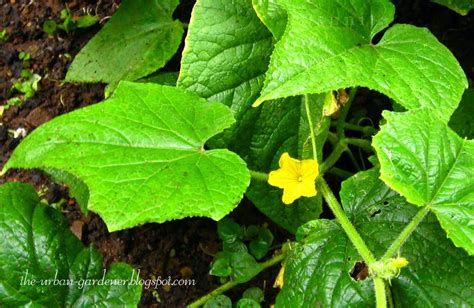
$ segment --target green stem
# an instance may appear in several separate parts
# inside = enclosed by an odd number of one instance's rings
[[[349,158],[357,170],[360,171],[361,169],[350,148],[348,148],[346,152],[349,157]]]
[[[373,149],[371,145],[371,142],[367,140],[356,138],[345,138],[344,140],[349,144],[357,146],[369,152],[373,151]]]
[[[326,172],[333,175],[337,176],[341,178],[346,179],[352,176],[354,174],[350,172],[336,167],[329,168]]]
[[[381,260],[382,262],[386,261],[394,256],[399,250],[419,224],[429,212],[431,208],[430,206],[424,206],[413,218],[410,222],[402,231],[397,238],[391,245],[385,253]]]
[[[373,135],[377,133],[377,131],[374,127],[370,126],[361,126],[356,124],[348,123],[344,123],[344,129],[348,129],[353,131],[357,131],[362,133],[365,135]],[[333,122],[332,124],[331,122],[331,126],[335,127],[336,126],[337,128],[337,122]]]
[[[239,283],[233,280],[231,280],[226,283],[220,286],[216,289],[200,298],[187,306],[189,308],[199,307],[203,306],[206,302],[215,297],[231,289],[239,284]]]
[[[349,99],[346,104],[342,107],[337,123],[336,128],[336,132],[339,139],[343,138],[344,136],[344,129],[345,121],[347,117],[348,113],[354,99],[357,89],[356,87],[352,88],[349,93]]]
[[[252,170],[249,170],[252,179],[253,179],[257,181],[261,181],[266,182],[268,181],[268,174],[266,173],[261,172]]]
[[[236,282],[235,280],[231,280],[226,283],[220,286],[216,289],[198,299],[187,306],[189,308],[200,307],[208,301],[213,298],[227,291],[240,284],[240,282]],[[260,263],[260,270],[257,274],[269,267],[270,267],[279,263],[285,259],[286,255],[287,254],[283,253],[274,256],[270,259],[264,262]]]
[[[313,154],[313,157],[315,161],[318,161],[317,156],[316,140],[315,136],[313,123],[311,117],[310,109],[309,104],[309,96],[307,93],[304,97],[305,106],[308,122],[310,129],[311,138]]]
[[[383,279],[379,277],[376,277],[372,280],[374,280],[374,284],[376,300],[376,307],[379,308],[386,308],[387,306],[387,300],[385,290],[385,283]]]
[[[341,139],[336,145],[332,152],[327,158],[320,166],[320,170],[321,174],[323,174],[332,167],[334,166],[341,156],[343,152],[347,150],[347,144],[345,141],[345,139]]]
[[[320,177],[318,181],[319,190],[322,194],[328,205],[332,211],[337,220],[358,252],[365,262],[365,263],[369,265],[375,262],[376,260],[371,251],[369,250],[364,241],[359,234],[347,217],[341,206],[331,190],[328,185],[324,178]]]
[[[385,283],[385,290],[387,298],[388,306],[390,308],[394,308],[394,304],[391,289],[389,284]]]
[[[337,135],[335,133],[329,132],[328,131],[327,139],[331,144],[331,145],[335,146],[337,144],[338,140]]]
[[[320,175],[318,182],[318,188],[339,223],[349,239],[365,262],[369,266],[374,263],[376,259],[346,215],[344,211],[323,177]],[[335,164],[342,154],[347,148],[347,143],[344,137],[344,125],[347,114],[356,92],[356,88],[352,88],[350,94],[350,98],[346,105],[344,106],[337,125],[337,136],[339,140],[335,148],[326,161],[321,164],[321,173],[323,173]],[[377,308],[386,308],[387,301],[385,291],[385,284],[382,278],[374,277],[374,284],[376,296]],[[315,140],[315,136],[308,106],[307,97],[305,97],[306,110],[309,124],[311,128],[311,137],[313,144],[313,157],[317,161]]]

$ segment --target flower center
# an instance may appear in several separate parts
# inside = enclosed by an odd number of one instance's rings
[[[297,180],[298,182],[302,182],[303,181],[303,177],[301,175],[299,176],[298,176]]]

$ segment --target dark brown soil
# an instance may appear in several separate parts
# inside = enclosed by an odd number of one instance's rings
[[[22,127],[29,133],[38,126],[56,116],[103,100],[103,84],[63,84],[62,82],[71,61],[78,52],[100,28],[101,24],[68,35],[61,33],[50,37],[42,31],[41,26],[46,19],[52,18],[58,21],[59,13],[67,3],[74,15],[82,15],[85,8],[105,21],[107,17],[112,15],[120,1],[116,0],[85,1],[78,0],[70,1],[48,0],[39,1],[13,0],[0,0],[0,30],[7,29],[8,35],[6,41],[0,40],[0,100],[3,104],[11,96],[10,89],[13,82],[20,74],[22,63],[18,58],[19,51],[31,53],[30,65],[33,71],[41,76],[40,90],[20,107],[14,107],[5,112],[0,123],[0,170],[22,138],[13,138],[12,131]],[[102,252],[106,266],[115,261],[124,261],[139,269],[142,278],[166,277],[195,279],[197,285],[188,287],[158,288],[157,293],[144,289],[141,306],[164,307],[181,307],[218,286],[220,280],[208,275],[212,255],[220,249],[215,222],[207,219],[188,219],[161,224],[150,224],[110,234],[101,219],[94,214],[84,217],[78,209],[74,201],[67,197],[67,189],[54,184],[39,171],[10,171],[0,179],[0,184],[10,181],[22,181],[34,185],[38,191],[45,191],[45,198],[54,203],[63,198],[67,200],[63,210],[71,225],[71,230],[88,245],[92,244]],[[428,27],[457,57],[470,79],[474,79],[474,17],[472,12],[465,18],[445,8],[425,0],[397,0],[397,22],[409,23]],[[271,287],[279,268],[273,268],[241,287],[228,293],[237,300],[242,291],[251,285],[266,289],[265,307],[273,303],[277,291]],[[232,215],[238,222],[246,224],[262,224],[269,221],[245,200]],[[192,0],[183,2],[175,13],[175,17],[187,22],[193,4]],[[270,223],[270,227],[280,242],[288,238],[288,234]],[[167,70],[179,70],[179,55],[166,66]],[[363,92],[361,100],[384,100],[378,96]],[[368,115],[380,112],[368,109]],[[360,104],[362,109],[369,104]]]

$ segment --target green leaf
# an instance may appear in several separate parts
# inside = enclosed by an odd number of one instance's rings
[[[234,122],[230,109],[220,104],[211,104],[193,94],[187,93],[175,88],[153,84],[121,82],[111,98],[102,103],[88,107],[54,119],[33,132],[18,146],[4,168],[4,172],[10,168],[52,168],[66,171],[88,186],[90,195],[88,209],[98,213],[106,223],[110,231],[132,227],[147,222],[160,222],[192,216],[204,216],[218,220],[227,214],[237,205],[250,181],[249,174],[244,162],[236,154],[226,150],[203,151],[204,142]]]
[[[256,287],[252,287],[245,290],[242,296],[244,298],[252,299],[258,303],[260,303],[264,301],[264,293],[260,288]]]
[[[472,0],[432,0],[432,2],[445,6],[454,11],[464,16],[468,14],[470,10],[474,8],[474,1]]]
[[[233,243],[235,242],[242,237],[243,234],[242,229],[236,222],[231,219],[227,218],[223,218],[225,219],[220,220],[217,225],[217,232],[219,237],[223,242],[228,243]]]
[[[229,252],[223,251],[225,252],[219,252],[216,256],[212,264],[209,274],[212,275],[220,277],[227,277],[231,275],[232,273],[232,268],[230,264],[231,260],[231,255],[233,255]]]
[[[462,99],[458,107],[451,117],[449,125],[456,133],[462,137],[465,137],[469,139],[474,139],[474,89],[468,89],[464,94]]]
[[[254,12],[249,0],[226,1],[222,0],[198,0],[193,11],[193,17],[189,26],[178,82],[178,86],[193,92],[213,102],[220,102],[231,108],[237,121],[235,125],[209,142],[210,147],[228,147],[244,158],[251,169],[266,172],[278,168],[278,161],[282,152],[289,152],[294,158],[300,155],[300,145],[308,144],[308,130],[303,99],[299,98],[277,101],[257,109],[250,107],[260,93],[273,44],[272,35],[260,21]],[[252,182],[247,195],[257,208],[281,226],[293,232],[304,222],[318,217],[321,211],[321,198],[302,199],[291,206],[285,206],[281,200],[282,191],[263,182]],[[312,118],[315,124],[321,127],[321,139],[325,138],[324,129],[329,126],[319,125],[320,116]],[[318,105],[320,101],[315,99],[310,104]]]
[[[474,255],[474,180],[474,141],[460,138],[444,123],[428,109],[420,109],[403,113],[384,112],[383,115],[387,122],[373,140],[373,144],[380,162],[381,170],[381,179],[410,202],[418,206],[430,206],[450,238],[457,247],[462,247],[467,250],[469,254]]]
[[[0,235],[3,239],[0,243],[0,303],[6,307],[35,306],[61,307],[108,306],[136,307],[140,299],[141,291],[141,285],[128,283],[132,277],[137,275],[129,265],[117,263],[113,264],[105,274],[102,269],[102,257],[94,248],[85,248],[79,240],[69,231],[67,223],[60,213],[53,208],[41,203],[34,189],[29,185],[18,183],[8,183],[0,187]],[[125,282],[121,285],[109,285],[114,282]]]
[[[301,234],[306,233],[302,244],[290,250],[285,269],[284,284],[275,304],[279,307],[313,307],[317,305],[324,307],[375,307],[375,298],[372,279],[355,281],[349,274],[355,265],[361,258],[343,231],[336,222],[327,220],[316,220],[301,228]],[[472,278],[474,274],[474,259],[461,249],[456,249],[446,236],[433,215],[429,213],[400,250],[400,255],[408,259],[409,265],[401,270],[399,277],[391,280],[390,289],[396,307],[469,307],[474,305],[474,299],[470,295],[472,288]],[[390,189],[378,178],[379,170],[373,169],[355,175],[343,183],[340,196],[346,213],[377,258],[381,257],[388,247],[417,212],[417,208],[408,205],[405,199]]]
[[[225,295],[219,295],[215,297],[214,297],[205,303],[203,307],[206,308],[232,308],[232,303],[230,298]]]
[[[86,28],[91,26],[97,23],[99,20],[98,16],[86,15],[82,16],[81,16],[76,20],[76,24],[77,28]]]
[[[269,229],[261,227],[258,229],[258,233],[256,239],[252,240],[249,244],[249,250],[252,255],[258,260],[262,259],[268,252],[270,249],[271,245],[273,241],[273,235]]]
[[[171,86],[176,86],[177,81],[179,72],[159,72],[157,73],[156,73],[146,77],[139,80],[141,82],[154,83]]]
[[[230,263],[233,270],[232,276],[235,281],[239,283],[243,283],[248,281],[258,274],[262,269],[259,263],[258,264],[254,257],[249,254],[245,252],[240,252],[236,253],[232,253],[231,257],[231,261]]]
[[[252,299],[247,298],[243,298],[239,300],[236,305],[237,308],[260,308],[261,306],[260,304]]]
[[[57,26],[56,22],[53,20],[46,20],[43,24],[42,28],[44,32],[48,34],[48,35],[52,35],[56,32]]]
[[[247,247],[242,241],[238,240],[239,241],[231,242],[223,242],[223,250],[226,252],[243,252],[247,253],[248,251]]]
[[[287,16],[285,11],[278,5],[276,0],[251,0],[255,11],[260,19],[267,27],[271,32],[276,40],[279,40],[282,36],[285,30],[287,21]]]
[[[372,39],[393,20],[394,8],[392,4],[385,0],[364,1],[334,0],[311,1],[307,0],[283,0],[278,3],[288,12],[288,24],[284,35],[275,47],[266,77],[265,84],[257,104],[267,100],[310,93],[322,93],[343,88],[362,86],[376,90],[390,97],[407,109],[413,109],[424,106],[432,107],[446,122],[459,103],[462,94],[467,85],[467,80],[460,66],[450,51],[441,44],[437,40],[427,29],[399,24],[388,29],[379,43],[375,44]]]
[[[261,270],[261,266],[255,259],[255,258],[246,251],[236,251],[232,252],[228,251],[218,252],[211,268],[210,274],[221,277],[228,277],[230,274],[232,278],[239,283],[243,283],[248,281],[258,274]]]
[[[102,82],[116,84],[121,80],[128,80],[132,81],[145,76],[163,67],[178,49],[183,32],[182,24],[177,20],[173,20],[171,16],[179,0],[124,0],[117,11],[103,28],[80,52],[73,61],[66,77],[66,81],[77,82]]]

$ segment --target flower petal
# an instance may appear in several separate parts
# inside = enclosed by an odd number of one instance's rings
[[[299,185],[300,187],[300,183],[293,183],[289,185],[287,185],[284,187],[282,199],[283,203],[288,205],[292,203],[301,196],[300,190]]]
[[[315,184],[315,180],[309,179],[310,180],[305,180],[301,183],[300,184],[300,195],[306,197],[312,197],[317,195],[316,187]]]
[[[312,180],[314,181],[317,177],[319,173],[319,166],[317,162],[317,161],[310,159],[312,160],[303,160],[301,163],[301,174],[304,180]]]
[[[289,154],[285,151],[280,158],[279,163],[280,169],[285,169],[289,172],[293,174],[294,178],[297,179],[300,174],[300,171],[301,165],[299,160],[291,158]]]
[[[269,173],[268,182],[271,185],[282,189],[296,182],[297,182],[297,180],[294,175],[286,169],[279,169]]]

